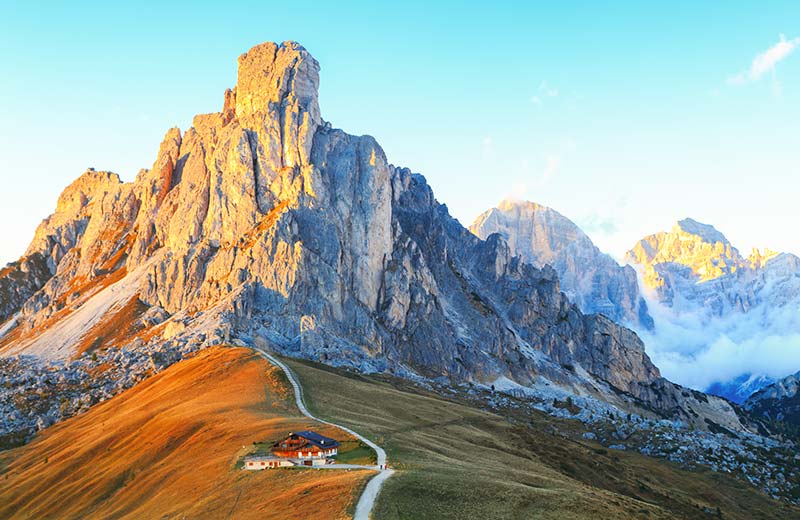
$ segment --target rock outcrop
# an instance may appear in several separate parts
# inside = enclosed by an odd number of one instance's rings
[[[649,313],[644,299],[640,296],[636,272],[629,266],[622,267],[610,256],[601,252],[577,225],[553,209],[532,202],[505,200],[496,207],[481,214],[470,227],[471,231],[484,240],[493,233],[499,233],[508,243],[513,252],[537,267],[552,266],[559,275],[562,291],[586,313],[601,313],[618,323],[627,323],[647,330],[653,328],[653,320]]]
[[[62,322],[70,315],[76,343],[98,325],[97,319],[129,299],[146,308],[141,319],[159,318],[147,333],[131,338],[131,346],[233,343],[266,345],[286,354],[369,371],[388,371],[402,376],[488,384],[503,376],[523,385],[552,384],[644,411],[682,419],[704,429],[705,409],[728,428],[742,429],[737,416],[725,401],[691,395],[660,377],[637,335],[602,316],[583,314],[562,292],[555,270],[527,265],[498,234],[481,241],[462,226],[436,201],[423,176],[390,165],[373,137],[349,135],[321,120],[317,98],[319,65],[300,44],[261,44],[240,57],[238,85],[226,92],[221,112],[197,116],[187,132],[168,131],[152,169],[142,171],[134,182],[121,184],[115,176],[89,171],[67,191],[55,214],[42,225],[32,247],[48,259],[53,277],[20,308],[16,333],[0,346],[5,352],[24,352],[27,344],[43,357],[67,357],[72,334],[53,332],[46,342],[35,340],[44,322]],[[44,346],[57,342],[56,352]]]
[[[721,316],[732,311],[747,312],[766,301],[782,304],[800,296],[800,258],[790,254],[754,250],[748,258],[743,257],[722,234],[712,226],[686,219],[677,223],[670,232],[661,232],[642,238],[626,255],[626,261],[641,267],[645,285],[656,291],[661,303],[671,306],[678,300],[680,305],[688,304],[707,310],[707,317]]]
[[[18,311],[27,300],[43,287],[52,274],[43,255],[39,253],[34,253],[8,265],[0,271],[0,323],[7,321]]]
[[[800,371],[763,388],[749,397],[744,403],[744,407],[756,415],[771,420],[788,424],[795,435],[800,433],[800,387]]]
[[[729,345],[731,358],[737,358],[738,368],[726,367],[726,375],[713,377],[716,366],[707,366],[709,386],[704,389],[741,403],[753,392],[800,367],[767,365],[759,362],[761,358],[793,357],[787,354],[800,338],[800,258],[792,254],[755,250],[746,258],[714,227],[689,219],[678,222],[669,232],[660,232],[643,238],[626,254],[626,260],[638,268],[652,309],[659,308],[656,318],[656,333],[645,337],[652,352],[668,353],[673,351],[689,364],[694,353],[708,352],[713,346]],[[680,335],[682,342],[677,346],[670,332]]]

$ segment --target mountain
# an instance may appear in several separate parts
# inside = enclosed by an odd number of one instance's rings
[[[556,388],[595,398],[641,415],[679,420],[700,429],[746,430],[739,417],[727,401],[687,390],[662,378],[635,333],[600,315],[584,314],[562,293],[557,274],[551,267],[537,268],[514,256],[505,240],[496,233],[481,241],[450,216],[421,175],[390,165],[374,137],[348,135],[322,119],[318,102],[319,64],[301,45],[290,42],[257,45],[239,58],[237,87],[226,91],[222,111],[195,116],[191,129],[167,131],[152,169],[141,171],[133,182],[123,182],[112,173],[89,170],[63,192],[55,212],[39,228],[26,256],[38,259],[31,277],[12,267],[2,280],[9,277],[0,350],[3,356],[32,355],[49,364],[39,372],[75,379],[75,370],[94,375],[118,366],[129,370],[131,384],[199,349],[215,344],[261,345],[281,353],[368,372],[386,371],[406,378],[486,385],[508,380],[523,387]],[[94,393],[101,398],[120,389],[117,376]],[[56,420],[60,411],[55,401],[47,413]]]
[[[745,408],[755,414],[773,421],[783,422],[792,427],[795,435],[800,434],[800,395],[798,391],[800,387],[800,371],[771,384],[754,393],[744,403]]]
[[[706,390],[709,394],[720,396],[737,403],[742,403],[750,396],[759,390],[775,382],[773,378],[763,375],[754,375],[750,373],[745,373],[728,381],[722,382],[715,382],[709,386]]]
[[[700,386],[738,402],[744,401],[751,393],[800,367],[800,258],[792,254],[755,250],[746,258],[715,227],[690,219],[677,222],[669,232],[661,232],[642,238],[626,255],[625,259],[639,269],[656,325],[655,334],[644,333],[651,354],[674,365],[676,356],[682,360],[676,370],[686,373],[696,370],[700,374],[692,386]]]
[[[601,313],[617,322],[629,323],[648,330],[653,328],[653,319],[649,314],[644,299],[640,296],[635,269],[628,266],[622,267],[610,256],[601,252],[584,232],[570,220],[551,208],[527,201],[505,200],[496,207],[480,214],[470,227],[471,232],[486,240],[492,233],[499,233],[507,242],[513,253],[520,256],[527,262],[541,268],[549,264],[557,273],[563,290],[571,301],[575,302],[584,313]]]
[[[706,319],[722,316],[733,311],[746,313],[765,302],[774,305],[783,305],[800,297],[800,258],[794,255],[766,250],[762,253],[755,249],[747,259],[713,226],[699,223],[691,219],[684,219],[676,224],[670,232],[661,232],[645,237],[626,253],[626,261],[642,267],[644,284],[657,292],[660,302],[672,307],[703,309]]]

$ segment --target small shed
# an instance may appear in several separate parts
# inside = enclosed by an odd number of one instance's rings
[[[290,467],[296,465],[294,461],[284,458],[267,455],[258,454],[254,455],[248,456],[244,458],[244,470],[256,470],[272,469],[282,467]]]

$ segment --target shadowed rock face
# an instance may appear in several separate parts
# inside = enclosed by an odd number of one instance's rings
[[[602,316],[585,315],[562,294],[554,269],[539,269],[512,255],[506,242],[496,234],[483,242],[449,216],[421,175],[389,165],[383,151],[371,136],[351,136],[321,120],[317,99],[319,65],[300,44],[261,44],[240,57],[237,88],[227,91],[222,112],[197,116],[184,134],[173,128],[166,135],[152,169],[142,171],[132,184],[89,171],[76,183],[92,196],[75,197],[44,224],[49,245],[42,253],[53,265],[53,278],[22,306],[19,320],[26,327],[99,298],[135,297],[168,320],[152,341],[203,341],[207,345],[224,341],[264,344],[288,354],[368,371],[387,370],[402,375],[488,383],[503,375],[525,385],[542,378],[583,391],[604,395],[603,388],[643,399],[666,415],[684,417],[680,389],[660,378],[637,336]],[[741,428],[734,411],[726,409],[724,422],[727,427]],[[100,282],[109,289],[93,293]]]
[[[749,397],[744,403],[744,407],[756,415],[775,421],[780,421],[795,427],[795,431],[800,425],[800,378],[800,371],[763,388]]]
[[[6,266],[0,273],[0,322],[8,320],[27,300],[43,287],[46,282],[52,275],[48,267],[45,257],[40,253],[34,253]]]
[[[521,256],[525,261],[539,267],[550,264],[558,273],[562,290],[585,313],[601,313],[617,322],[622,322],[648,329],[653,329],[653,320],[648,312],[646,303],[639,293],[636,271],[628,266],[622,267],[610,256],[601,252],[583,231],[571,221],[551,208],[531,202],[505,200],[499,206],[482,213],[470,227],[471,231],[484,240],[492,233],[499,233],[508,243],[514,253]]]

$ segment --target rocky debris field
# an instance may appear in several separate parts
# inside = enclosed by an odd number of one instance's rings
[[[60,363],[41,359],[33,356],[16,356],[0,359],[0,450],[24,444],[30,440],[35,433],[49,426],[87,410],[93,405],[105,401],[198,350],[200,344],[173,342],[150,348],[139,345],[130,348],[108,349],[100,352],[86,353],[70,361]]]

